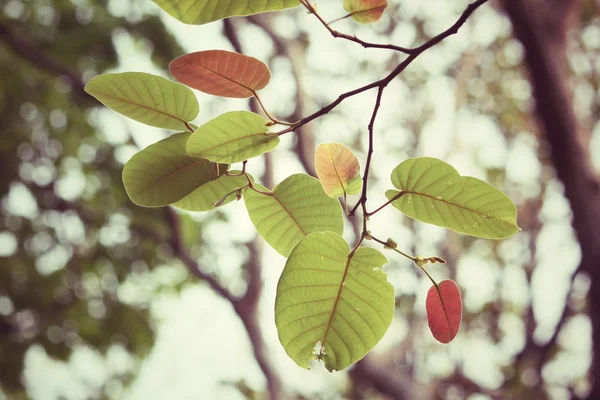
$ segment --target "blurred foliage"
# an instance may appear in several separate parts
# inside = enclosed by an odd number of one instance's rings
[[[26,351],[39,344],[53,357],[67,360],[76,346],[87,345],[104,352],[115,344],[123,344],[136,358],[144,355],[153,343],[153,328],[147,307],[156,285],[148,285],[147,276],[171,261],[168,244],[172,234],[164,209],[135,208],[127,198],[121,179],[123,155],[132,145],[131,138],[106,138],[92,124],[97,117],[96,102],[71,83],[36,61],[43,54],[86,80],[119,64],[113,39],[124,32],[152,51],[151,58],[160,68],[184,52],[157,16],[144,15],[136,6],[149,1],[116,0],[132,8],[126,16],[110,15],[109,0],[0,0],[0,28],[7,29],[37,50],[28,58],[0,39],[0,387],[12,398],[24,397],[22,373]],[[534,281],[569,280],[572,272],[541,258],[544,252],[555,258],[562,249],[573,244],[570,239],[568,206],[551,208],[552,203],[564,201],[550,166],[547,144],[541,139],[532,114],[531,90],[522,69],[522,48],[511,36],[507,21],[495,23],[502,27],[490,43],[472,41],[470,49],[456,48],[457,36],[435,48],[448,60],[438,70],[415,66],[394,83],[402,90],[388,127],[383,122],[380,137],[388,147],[378,157],[390,154],[399,159],[422,154],[427,122],[435,117],[437,105],[427,83],[436,78],[455,92],[454,108],[458,116],[478,117],[499,133],[496,147],[507,154],[516,149],[532,154],[538,171],[524,181],[508,171],[509,156],[492,163],[481,142],[496,137],[487,129],[476,129],[476,136],[459,135],[456,126],[445,126],[450,150],[443,158],[459,157],[480,168],[487,181],[506,189],[519,206],[519,222],[524,231],[506,244],[488,243],[450,233],[432,244],[426,236],[431,234],[410,221],[402,221],[413,235],[411,253],[439,248],[449,267],[439,272],[470,286],[464,291],[475,293],[473,281],[488,290],[487,296],[473,296],[464,314],[461,351],[442,349],[424,337],[423,314],[417,292],[420,276],[390,257],[389,276],[402,284],[396,294],[395,326],[401,326],[394,349],[370,358],[396,377],[408,375],[424,398],[463,398],[475,393],[501,394],[501,398],[549,398],[549,391],[564,398],[574,392],[586,392],[588,348],[578,352],[572,341],[587,342],[586,326],[575,318],[586,314],[587,277],[577,274],[565,294],[551,292],[549,296],[566,298],[565,327],[584,332],[568,341],[564,338],[549,352],[536,338],[535,329],[554,330],[554,323],[539,313],[543,299],[533,306]],[[583,125],[598,129],[598,99],[587,92],[598,93],[599,28],[598,2],[584,0],[581,17],[582,29],[571,34],[570,52],[577,103]],[[327,103],[335,94],[329,88],[313,91],[316,82],[355,82],[359,73],[368,77],[396,65],[401,56],[393,55],[384,62],[358,50],[353,54],[338,55],[348,68],[327,71],[308,64],[303,73],[311,103]],[[415,14],[408,1],[391,2],[380,23],[373,26],[374,38],[384,43],[398,31],[405,45],[417,45],[440,31],[430,15]],[[334,110],[327,118],[342,121],[333,129],[314,129],[318,141],[332,140],[337,129],[354,149],[365,148],[366,136],[350,111]],[[293,18],[282,20],[290,43],[307,52],[327,35],[296,23]],[[203,238],[198,224],[187,215],[180,220],[184,245],[190,249]],[[357,380],[348,386],[366,398],[379,398],[372,387]],[[492,20],[500,19],[492,1],[474,17],[474,25],[481,14]],[[496,373],[494,382],[476,380],[478,369]],[[279,88],[271,104],[292,103]],[[374,181],[389,181],[388,170],[374,174]],[[243,394],[254,396],[243,381],[234,383]],[[558,230],[568,232],[557,241],[551,237]],[[477,31],[464,30],[460,35],[477,37]],[[277,73],[276,57],[274,50],[271,69]],[[478,260],[477,270],[470,267],[475,256]],[[240,34],[242,41],[256,36]],[[549,211],[541,212],[547,199]],[[396,97],[385,99],[393,105]]]
[[[104,352],[112,345],[121,344],[135,356],[143,356],[152,346],[154,338],[147,300],[131,300],[120,285],[129,278],[143,275],[158,264],[168,262],[168,254],[161,259],[155,243],[167,241],[171,230],[165,223],[165,210],[134,207],[126,196],[121,179],[122,166],[117,153],[132,142],[129,138],[112,143],[101,136],[91,123],[90,109],[99,104],[81,92],[64,76],[58,76],[33,59],[22,57],[17,49],[0,40],[0,195],[2,199],[0,232],[5,240],[0,255],[0,387],[13,398],[23,390],[22,372],[25,352],[34,344],[42,345],[48,354],[59,359],[67,359],[75,346],[85,344]],[[183,51],[156,16],[137,18],[116,17],[110,14],[107,0],[74,1],[66,0],[0,1],[0,25],[21,40],[19,45],[32,46],[36,57],[47,57],[78,76],[89,78],[100,72],[117,65],[118,59],[113,41],[116,34],[124,31],[151,44],[153,61],[163,68]],[[198,225],[186,219],[186,237],[198,242]],[[22,206],[31,200],[32,204],[27,213],[22,213]],[[11,249],[11,238],[16,239],[16,249]]]

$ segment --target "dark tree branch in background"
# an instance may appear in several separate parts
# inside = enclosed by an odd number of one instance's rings
[[[231,303],[233,308],[240,318],[248,334],[256,360],[266,378],[270,399],[275,400],[280,398],[281,387],[277,375],[269,363],[266,349],[257,317],[257,305],[262,286],[260,271],[260,262],[257,250],[254,243],[249,244],[248,277],[248,285],[246,293],[242,298],[235,298],[216,278],[205,272],[203,267],[195,260],[190,257],[183,245],[180,238],[179,218],[171,207],[166,212],[167,219],[173,231],[171,242],[175,257],[179,258],[184,264],[191,274],[207,283],[213,291]]]
[[[255,257],[256,249],[250,244],[250,259],[248,265],[249,276],[247,293],[243,297],[239,298],[234,297],[215,277],[205,272],[198,262],[189,256],[180,239],[179,218],[173,210],[169,208],[166,212],[166,218],[173,231],[171,243],[175,256],[180,259],[192,275],[206,282],[212,290],[231,303],[235,311],[242,321],[250,339],[254,355],[267,381],[267,386],[271,399],[279,399],[281,390],[279,379],[268,361],[267,353],[256,315],[256,306],[262,285],[260,275],[260,267],[259,260]],[[28,60],[35,66],[56,75],[63,76],[68,78],[75,94],[96,103],[96,99],[85,92],[85,84],[79,75],[67,67],[56,62],[43,51],[22,38],[17,36],[4,26],[0,24],[0,39],[9,45],[16,54],[23,58]],[[229,37],[231,32],[226,31],[232,27],[226,23],[225,33]],[[240,42],[231,42],[235,46]],[[72,209],[79,209],[74,204]]]
[[[593,383],[589,397],[593,399],[600,399],[600,206],[600,183],[591,165],[588,153],[581,144],[579,128],[567,84],[566,67],[559,62],[566,58],[564,47],[552,43],[546,38],[547,30],[539,14],[540,7],[535,7],[529,2],[522,0],[504,0],[504,7],[512,22],[515,35],[525,47],[525,62],[533,88],[537,114],[543,131],[551,146],[551,156],[558,178],[563,182],[565,194],[570,204],[572,212],[572,223],[581,247],[581,257],[580,270],[588,274],[592,280],[589,295],[589,311],[592,324],[593,353],[592,372]],[[576,5],[575,0],[564,0],[565,6]],[[560,18],[565,18],[569,13],[563,12]]]
[[[55,61],[41,49],[21,37],[4,25],[0,24],[0,40],[7,44],[19,56],[30,61],[33,66],[47,71],[55,75],[66,77],[69,81],[74,92],[79,96],[93,103],[99,104],[98,101],[84,90],[85,84],[82,80],[79,74],[67,67]]]
[[[258,303],[262,289],[261,266],[261,252],[256,238],[248,244],[249,255],[247,275],[247,289],[245,295],[239,300],[230,301],[243,323],[249,336],[252,345],[254,356],[265,376],[267,383],[267,388],[270,400],[276,400],[280,398],[282,391],[280,380],[268,360],[266,347],[258,320]],[[243,53],[243,49],[232,19],[224,19],[224,33],[236,52]],[[266,154],[264,158],[265,162],[265,172],[263,180],[267,187],[272,187],[272,171],[270,167],[270,155]],[[256,99],[250,98],[250,108],[258,114],[258,107]]]

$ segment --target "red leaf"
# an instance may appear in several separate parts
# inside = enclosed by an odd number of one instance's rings
[[[428,292],[426,302],[426,308],[429,327],[435,339],[443,343],[448,343],[454,339],[458,332],[461,323],[462,315],[462,304],[460,292],[456,283],[451,280],[444,280],[438,285],[439,291],[433,285]]]
[[[223,50],[209,50],[182,55],[171,62],[169,67],[172,75],[180,82],[190,87],[212,95],[235,98],[247,98],[254,96],[254,91],[264,88],[270,80],[271,75],[267,66],[257,59],[237,53]]]

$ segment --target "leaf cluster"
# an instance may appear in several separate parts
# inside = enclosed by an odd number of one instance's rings
[[[333,143],[321,144],[315,152],[317,179],[304,174],[291,175],[272,188],[261,186],[246,170],[247,161],[277,148],[281,135],[290,133],[311,120],[325,115],[328,110],[316,113],[310,118],[294,122],[281,121],[270,115],[257,93],[268,84],[271,74],[267,66],[257,59],[229,51],[211,50],[182,55],[171,62],[170,71],[179,83],[158,76],[131,72],[98,76],[88,83],[86,90],[107,106],[124,115],[145,124],[178,132],[142,150],[127,163],[123,171],[123,182],[131,200],[142,207],[159,207],[169,205],[189,211],[209,211],[241,198],[258,233],[287,260],[277,288],[275,319],[281,343],[290,357],[301,367],[308,368],[310,359],[322,360],[328,370],[341,370],[364,357],[382,338],[392,321],[394,310],[394,290],[381,268],[388,262],[380,251],[362,245],[369,240],[410,259],[433,281],[426,302],[429,325],[435,338],[444,343],[450,342],[459,331],[462,309],[459,287],[452,281],[437,283],[424,267],[431,263],[446,263],[442,258],[411,256],[400,251],[394,239],[380,240],[368,230],[368,218],[391,204],[408,217],[476,237],[495,239],[507,238],[518,231],[515,204],[494,186],[475,178],[462,176],[451,166],[440,160],[426,157],[403,160],[391,172],[392,188],[386,192],[387,202],[370,213],[366,207],[372,141],[363,177],[358,158],[345,146]],[[315,8],[304,1],[268,1],[154,0],[166,12],[185,23],[202,24],[223,18],[284,9],[301,4],[318,17]],[[199,106],[192,89],[214,96],[237,98],[255,97],[266,117],[247,111],[230,111],[195,127]],[[344,0],[344,6],[354,20],[365,24],[378,20],[387,5],[386,1]],[[353,218],[359,207],[362,212],[363,230],[358,242],[352,247],[343,239],[344,217]],[[389,81],[368,86],[380,88],[369,128],[370,139],[383,90]],[[359,201],[349,210],[348,196],[361,194]],[[231,164],[242,162],[241,169],[231,170]]]

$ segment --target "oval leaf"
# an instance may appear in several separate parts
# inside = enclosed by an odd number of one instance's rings
[[[201,157],[216,162],[231,163],[240,162],[260,155],[273,149],[278,145],[280,140],[277,135],[267,133],[266,120],[260,115],[245,111],[235,111],[223,114],[201,126],[192,134],[187,144],[187,153],[195,157]]]
[[[278,284],[275,307],[275,318],[279,339],[288,355],[301,367],[308,368],[310,359],[323,359],[327,370],[342,370],[365,356],[381,339],[390,325],[394,311],[394,289],[380,268],[388,261],[379,251],[361,246],[351,257],[349,247],[342,237],[332,232],[310,234],[302,240],[290,255]]]
[[[178,133],[147,147],[136,154],[126,163],[123,172],[123,180],[127,194],[135,204],[147,207],[160,207],[173,203],[183,198],[199,187],[217,178],[215,164],[207,160],[190,157],[185,150],[185,145],[190,135],[189,133]],[[220,175],[227,170],[228,165],[222,164],[218,166]]]
[[[426,302],[426,308],[428,320],[428,324],[434,338],[442,343],[448,343],[454,339],[458,332],[460,327],[462,316],[462,304],[460,291],[456,283],[451,280],[444,280],[437,287],[433,286],[428,291]]]
[[[234,16],[243,16],[295,7],[300,4],[298,0],[152,0],[156,4],[169,14],[180,21],[189,24],[201,25],[217,20]]]
[[[346,146],[339,144],[322,144],[317,148],[315,160],[316,171],[324,190],[328,196],[335,198],[349,194],[357,194],[361,191],[362,183],[360,176],[360,165],[356,156]]]
[[[329,197],[324,193],[319,181],[305,174],[295,174],[287,178],[274,188],[272,195],[268,195],[249,190],[244,193],[244,199],[250,217],[257,230],[267,243],[286,258],[303,237],[313,232],[324,231],[330,231],[343,234],[343,220],[341,207],[338,201]],[[265,192],[267,189],[261,188]]]
[[[246,98],[254,96],[254,92],[263,88],[268,84],[271,74],[266,64],[254,58],[234,52],[219,50],[210,50],[183,55],[170,62],[170,72],[179,82],[208,94],[224,97],[237,98]]]
[[[166,129],[183,130],[187,129],[186,123],[195,119],[199,112],[198,102],[193,92],[185,86],[161,77],[145,73],[133,72],[105,74],[96,77],[89,81],[85,87],[86,91],[108,107],[130,118],[148,125]]]
[[[247,180],[244,175],[236,176],[223,175],[215,179],[208,182],[196,189],[188,195],[172,205],[183,210],[199,212],[204,211],[209,211],[218,207],[213,204],[219,202],[218,206],[224,205],[236,199],[236,190],[247,186]],[[239,171],[229,171],[232,173],[239,173]]]
[[[392,204],[409,217],[473,236],[487,238],[497,239],[510,237],[519,230],[516,220],[516,208],[513,202],[503,193],[493,186],[481,180],[472,177],[460,176],[452,166],[436,158],[413,158],[403,162],[394,169],[391,176],[392,184],[401,191],[390,190],[385,193],[389,200],[399,196]]]
[[[387,0],[344,0],[344,8],[355,21],[364,24],[372,23],[378,21],[381,17],[387,5]]]

